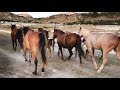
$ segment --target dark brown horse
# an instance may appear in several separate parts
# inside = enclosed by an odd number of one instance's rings
[[[71,32],[66,31],[66,33],[63,31],[59,29],[54,29],[54,31],[59,31],[56,33],[57,32],[52,32],[54,33],[53,37],[53,41],[57,36],[60,36],[64,34],[69,34]],[[77,51],[75,47],[75,58],[77,55]],[[58,56],[60,52],[59,53],[60,50],[58,48]],[[54,42],[55,44],[55,41]],[[53,47],[54,49],[54,46]]]
[[[68,60],[70,60],[71,56],[73,55],[72,50],[74,46],[78,52],[79,57],[80,61],[80,65],[82,63],[81,58],[82,55],[85,59],[86,58],[84,54],[84,52],[81,47],[81,38],[78,34],[72,33],[65,33],[62,31],[58,29],[54,29],[53,35],[53,39],[55,39],[57,36],[57,41],[59,49],[61,52],[61,57],[62,61],[64,58],[63,57],[62,48],[67,48],[69,52],[70,56],[69,54]]]
[[[23,37],[24,35],[23,39],[24,37],[23,42],[23,49],[24,53],[25,61],[27,61],[26,54],[27,49],[29,49],[31,54],[32,59],[34,60],[35,68],[34,72],[32,73],[35,75],[37,75],[37,67],[38,61],[36,55],[37,49],[38,47],[41,54],[43,64],[42,68],[42,72],[44,72],[44,67],[46,64],[47,63],[46,58],[45,49],[46,43],[45,38],[46,38],[43,33],[40,33],[32,31],[29,27],[24,27],[23,30]]]
[[[93,63],[95,67],[95,69],[98,69],[98,71],[96,72],[100,73],[101,73],[101,72],[106,64],[108,60],[107,58],[108,54],[111,50],[114,50],[120,60],[120,41],[117,34],[116,34],[112,32],[92,32],[86,29],[83,28],[85,27],[80,27],[79,34],[79,35],[84,37],[86,46],[89,52],[92,59]],[[92,49],[96,49],[104,51],[103,52],[103,61],[101,66],[100,67],[99,69],[98,67],[94,57]]]
[[[46,39],[47,43],[46,48],[50,49],[49,50],[49,54],[50,52],[52,57],[53,57],[54,45],[55,43],[53,39],[49,39],[49,31],[45,30],[42,29],[44,28],[38,28],[38,32],[42,32],[46,37],[47,41]]]
[[[23,44],[23,40],[22,36],[23,38],[22,33],[22,28],[21,27],[19,28],[18,29],[16,25],[12,25],[11,23],[11,36],[13,49],[16,51],[17,45],[17,41],[18,41],[21,47],[21,50],[23,47],[22,42]]]

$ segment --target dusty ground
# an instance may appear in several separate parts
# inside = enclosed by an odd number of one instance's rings
[[[95,70],[91,61],[90,56],[88,56],[88,61],[86,61],[83,57],[82,60],[84,63],[81,68],[79,65],[79,60],[78,55],[75,59],[73,55],[70,61],[63,61],[59,58],[61,57],[57,55],[57,48],[58,50],[57,44],[55,45],[54,58],[52,59],[51,57],[47,57],[48,65],[45,69],[45,75],[41,74],[41,66],[42,66],[40,54],[39,52],[37,55],[39,61],[38,70],[38,75],[36,76],[32,75],[32,73],[34,69],[34,64],[32,60],[32,65],[30,66],[24,62],[24,58],[20,52],[20,48],[18,44],[17,50],[16,52],[12,50],[12,45],[10,37],[10,25],[9,23],[5,23],[7,24],[0,25],[0,77],[3,78],[120,78],[120,62],[117,58],[113,51],[110,52],[108,56],[109,61],[108,62],[108,63],[101,74],[97,74],[96,70]],[[101,30],[99,29],[106,30],[115,31],[119,30],[120,26],[99,26],[101,25],[97,26],[87,25],[88,26],[84,26],[88,29],[94,29]],[[65,31],[75,32],[77,33],[79,29],[79,25],[66,26],[58,25],[57,24],[57,28],[59,28]],[[54,25],[53,24],[49,25],[32,24],[24,24],[20,23],[17,25],[28,25],[37,30],[38,27],[44,27],[44,29],[49,30],[53,30]],[[98,50],[96,50],[95,53],[95,57],[98,64],[99,65],[101,65],[102,61],[98,61],[99,56],[100,58],[101,52]],[[65,49],[63,53],[64,53],[65,60],[68,56],[68,51]],[[52,35],[50,32],[50,36],[52,37]],[[87,48],[83,47],[85,51],[85,49]],[[74,53],[74,48],[73,51]]]

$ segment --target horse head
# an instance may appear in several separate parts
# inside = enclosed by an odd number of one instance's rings
[[[38,32],[39,32],[43,31],[43,28],[38,28]]]
[[[16,27],[17,29],[16,25],[17,24],[11,24],[11,30],[15,29]]]

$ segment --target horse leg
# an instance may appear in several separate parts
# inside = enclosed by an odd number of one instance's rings
[[[102,59],[103,55],[103,51],[101,49],[102,54],[100,58],[99,57],[99,61]]]
[[[75,47],[75,59],[77,55],[77,49]]]
[[[86,53],[87,55],[89,52],[87,48]]]
[[[69,55],[68,59],[69,61],[72,55],[73,55],[72,50],[71,48],[68,49],[70,55]]]
[[[59,50],[61,51],[61,59],[64,60],[63,55],[62,48],[63,47],[59,46]],[[59,51],[58,50],[58,52],[59,52]]]
[[[101,73],[101,72],[108,60],[107,61],[107,57],[108,53],[104,52],[103,53],[103,62],[101,66],[100,67],[97,72],[100,73]]]
[[[32,57],[29,51],[29,64],[30,66],[31,64],[31,58],[30,57]]]
[[[50,46],[51,54],[53,60],[53,55],[54,53],[52,48],[54,47]]]
[[[59,51],[61,50],[59,48],[58,51],[57,55],[61,54],[60,53]]]
[[[52,46],[48,46],[49,52],[49,56],[50,54],[53,59],[53,51]]]
[[[35,71],[34,69],[33,75],[37,75],[37,67],[38,61],[36,57],[36,51],[34,50],[30,50],[32,57],[32,58],[34,61],[35,67]]]
[[[34,62],[35,66],[35,69],[33,73],[33,75],[37,75],[37,67],[38,61],[36,57],[35,58]]]
[[[88,50],[90,54],[91,58],[93,62],[93,64],[96,70],[97,68],[98,70],[98,67],[94,57],[92,48],[88,48]]]
[[[82,63],[81,58],[81,52],[79,47],[76,47],[76,51],[78,48],[78,53],[80,62],[79,65],[83,64]]]
[[[54,52],[55,41],[53,39],[52,46]]]
[[[17,45],[17,41],[15,39],[15,50],[16,52]]]
[[[23,53],[23,48],[22,41],[20,40],[18,40],[19,44],[21,48],[21,53]]]
[[[51,54],[51,50],[50,46],[48,46],[49,52],[49,56]]]
[[[14,46],[14,40],[12,40],[13,51],[14,49],[15,51]]]
[[[27,47],[25,45],[23,49],[24,55],[23,55],[25,59],[25,63],[26,62],[28,61],[26,57]]]

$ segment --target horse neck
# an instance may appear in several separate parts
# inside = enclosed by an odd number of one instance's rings
[[[13,27],[15,28],[11,27],[12,32],[13,31],[17,29],[17,27]]]
[[[90,35],[91,31],[87,30],[84,29],[82,32],[82,34],[85,39]]]
[[[59,36],[65,34],[64,32],[60,32],[57,36]]]

